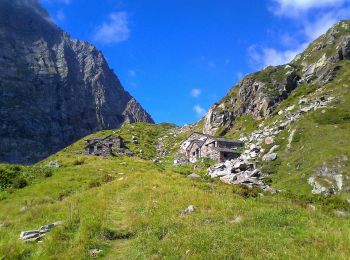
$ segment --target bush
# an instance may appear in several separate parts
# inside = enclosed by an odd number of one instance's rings
[[[88,185],[89,188],[95,188],[101,186],[101,182],[97,180],[91,180]]]
[[[76,165],[81,165],[85,163],[85,159],[83,158],[79,158],[73,161],[73,165],[78,166]]]
[[[27,186],[28,186],[29,183],[28,182],[25,178],[21,177],[19,177],[14,181],[13,186],[14,188],[21,189]]]
[[[109,174],[105,174],[102,178],[102,182],[107,183],[112,181],[116,179],[115,178],[113,175]]]
[[[244,198],[255,198],[259,196],[259,192],[260,194],[262,191],[260,188],[256,187],[254,187],[250,188],[244,185],[236,185],[234,186],[233,187],[233,193],[234,193]]]

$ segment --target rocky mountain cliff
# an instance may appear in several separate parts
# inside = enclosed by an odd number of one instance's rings
[[[54,24],[47,13],[39,4],[37,0],[1,0],[0,5],[0,146],[0,163],[33,163],[63,148],[80,138],[95,131],[120,127],[125,122],[144,122],[153,123],[152,118],[129,93],[125,91],[116,75],[109,67],[102,53],[89,43],[73,39]]]
[[[287,98],[294,89],[304,84],[310,85],[315,84],[321,86],[331,81],[336,75],[339,69],[339,62],[350,59],[350,21],[342,21],[336,24],[309,46],[304,52],[299,55],[290,63],[282,66],[268,67],[261,71],[248,75],[229,91],[229,93],[219,102],[213,105],[205,117],[205,122],[203,132],[209,134],[224,134],[235,124],[235,120],[244,115],[252,115],[253,118],[259,120],[271,114],[279,103]]]

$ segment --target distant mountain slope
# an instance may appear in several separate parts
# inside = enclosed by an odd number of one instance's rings
[[[125,91],[116,75],[109,67],[102,53],[89,43],[73,39],[54,24],[44,9],[39,5],[37,0],[1,0],[0,5],[0,146],[0,162],[7,163],[33,163],[63,148],[85,135],[104,129],[118,128],[125,122],[144,122],[153,123],[152,118],[129,93]]]
[[[286,65],[265,68],[261,71],[248,75],[229,91],[227,95],[220,101],[212,106],[205,117],[204,128],[204,133],[213,134],[217,133],[224,134],[235,124],[235,120],[240,117],[246,115],[252,115],[254,119],[261,119],[271,114],[280,102],[287,99],[291,92],[299,86],[316,84],[321,86],[331,81],[337,74],[340,68],[339,62],[350,59],[350,21],[341,21],[336,24],[314,42],[302,53],[296,57],[293,61]]]

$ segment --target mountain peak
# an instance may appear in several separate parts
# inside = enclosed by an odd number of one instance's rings
[[[73,39],[66,33],[53,24],[47,13],[36,0],[6,0],[0,2],[0,68],[2,72],[0,76],[1,107],[0,114],[2,119],[0,144],[1,148],[0,157],[0,162],[13,163],[31,163],[36,162],[65,147],[80,138],[95,131],[120,127],[125,122],[142,122],[153,123],[152,118],[123,87],[115,74],[109,67],[102,53],[91,44]]]

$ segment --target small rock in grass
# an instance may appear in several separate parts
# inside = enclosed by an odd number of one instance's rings
[[[334,210],[334,215],[338,217],[342,217],[345,218],[350,216],[350,213],[344,211],[338,210]]]
[[[277,158],[277,154],[275,153],[267,153],[269,154],[265,154],[262,159],[264,161],[270,162],[276,160]]]
[[[97,258],[95,257],[99,256],[97,255],[103,251],[99,248],[93,248],[95,249],[90,249],[89,251],[89,255],[93,258]]]
[[[239,215],[237,216],[230,221],[231,224],[238,223],[239,223],[244,219]]]
[[[26,212],[28,209],[28,207],[24,206],[20,208],[20,212]]]
[[[195,211],[195,207],[192,205],[189,206],[184,210],[181,212],[181,216],[185,216],[194,212]]]
[[[274,145],[269,151],[270,154],[277,150],[280,146],[278,145]]]
[[[286,111],[290,111],[294,109],[295,107],[295,105],[293,105],[288,107],[287,106]]]
[[[187,176],[187,177],[191,179],[196,179],[201,177],[199,175],[195,173],[191,173],[191,174]]]
[[[308,204],[307,206],[307,210],[308,209],[312,211],[315,211],[316,209],[316,207],[314,205],[310,204]]]
[[[266,137],[265,140],[265,144],[269,145],[270,144],[274,143],[274,138],[272,137]]]
[[[59,162],[57,161],[50,161],[46,166],[45,164],[46,167],[51,168],[59,168],[60,166]]]

